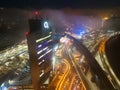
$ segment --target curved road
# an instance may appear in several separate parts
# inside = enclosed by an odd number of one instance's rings
[[[63,89],[64,83],[66,79],[70,72],[70,68],[71,70],[69,62],[66,60],[64,60],[64,61],[66,65],[66,69],[64,73],[60,78],[61,78],[58,83],[55,90],[62,90]]]

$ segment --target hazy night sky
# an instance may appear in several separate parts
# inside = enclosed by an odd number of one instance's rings
[[[29,30],[28,19],[32,17],[33,11],[35,11],[37,8],[38,12],[40,9],[40,12],[43,11],[42,14],[44,13],[44,15],[48,15],[51,20],[53,23],[55,27],[53,28],[60,30],[64,28],[65,26],[66,28],[65,23],[67,23],[69,25],[71,25],[71,23],[76,23],[79,24],[76,18],[75,20],[69,19],[72,16],[74,16],[74,18],[78,17],[80,15],[89,15],[100,16],[98,15],[106,16],[112,13],[115,13],[112,11],[114,11],[117,9],[112,10],[108,10],[108,8],[119,7],[120,7],[120,5],[119,0],[83,0],[0,0],[0,7],[5,7],[5,9],[0,8],[0,18],[1,22],[2,20],[6,23],[11,24],[11,22],[16,23],[15,27],[13,27],[13,29],[7,31],[7,30],[2,34],[0,33],[1,34],[0,37],[2,37],[0,40],[1,41],[3,41],[4,42],[0,44],[4,46],[5,46],[6,42],[8,45],[8,41],[12,40],[12,41],[17,42],[25,37],[25,31],[27,31]],[[17,10],[11,9],[13,8],[19,9]],[[101,9],[104,11],[99,11]],[[58,9],[59,10],[54,10],[54,9]],[[15,39],[17,39],[18,40],[13,40]],[[15,33],[15,35],[12,34]],[[16,36],[16,38],[13,37]],[[91,9],[93,10],[88,10]],[[78,20],[80,21],[79,18]],[[69,23],[66,22],[71,22]],[[7,32],[9,31],[10,33]],[[115,11],[117,12],[119,11]],[[66,19],[67,17],[67,21]],[[6,26],[8,26],[7,24]],[[59,28],[61,29],[58,29]]]
[[[59,9],[67,7],[76,8],[108,8],[113,7],[120,6],[119,0],[0,0],[0,6],[3,7],[10,7],[25,8],[35,8],[37,9],[46,8]]]

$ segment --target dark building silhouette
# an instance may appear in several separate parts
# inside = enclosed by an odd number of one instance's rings
[[[34,89],[35,90],[42,90],[46,89],[49,83],[45,83],[45,82],[47,79],[50,80],[50,74],[52,70],[51,62],[52,54],[52,33],[51,28],[47,19],[40,18],[36,18],[34,19],[30,19],[29,22],[30,31],[28,32],[26,32],[27,42],[28,42],[28,46],[30,61],[31,73],[32,77],[32,81]]]
[[[111,18],[105,21],[104,24],[103,29],[108,30],[116,31],[120,31],[120,17],[111,17]]]
[[[105,51],[106,51],[106,55],[111,66],[114,72],[120,81],[120,34],[118,35],[116,35],[112,37],[107,41]]]

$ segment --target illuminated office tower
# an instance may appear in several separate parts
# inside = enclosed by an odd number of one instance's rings
[[[52,70],[51,62],[52,54],[52,32],[51,28],[47,19],[40,18],[36,18],[34,19],[30,19],[29,21],[30,31],[28,32],[26,32],[27,42],[28,42],[28,46],[30,61],[31,68],[32,82],[35,90],[40,90],[47,88],[48,83],[49,85],[49,80],[51,75],[50,74]]]

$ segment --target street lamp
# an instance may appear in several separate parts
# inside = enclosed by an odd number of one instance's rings
[[[108,20],[110,18],[108,17],[104,17],[103,20]]]

